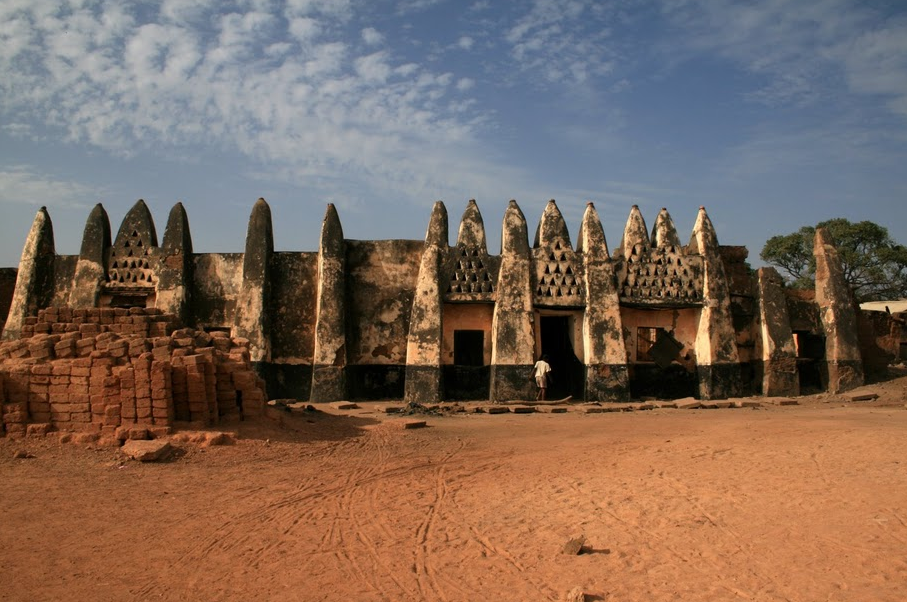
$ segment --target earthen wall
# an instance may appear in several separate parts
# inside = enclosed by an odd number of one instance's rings
[[[199,329],[224,328],[228,329],[232,327],[236,303],[242,286],[243,253],[212,253],[194,255],[193,278],[191,284],[191,295],[195,324]]]
[[[54,258],[53,271],[53,296],[51,302],[51,306],[61,307],[68,304],[69,299],[72,288],[76,267],[79,257],[74,255],[70,255],[64,256],[58,255]]]
[[[402,398],[410,316],[424,243],[420,241],[393,240],[387,241],[351,241],[346,241],[347,249],[346,262],[348,373],[349,391],[352,398],[371,397]]]
[[[317,286],[318,270],[317,265],[318,253],[275,253],[271,263],[271,310],[273,318],[272,349],[272,361],[291,364],[312,364],[316,315]]]
[[[271,362],[264,368],[274,396],[278,398],[306,398],[311,388],[316,316],[318,277],[318,253],[274,253],[270,263],[271,308]]]
[[[900,357],[901,342],[905,328],[904,321],[885,312],[873,311],[863,311],[858,313],[858,322],[860,345],[865,372],[868,377],[877,378],[886,374],[888,365],[897,361]]]
[[[807,332],[822,335],[822,329],[818,314],[818,309],[815,303],[815,293],[811,290],[801,290],[789,288],[783,288],[784,292],[787,299],[788,309],[791,325],[791,329],[796,332]]]

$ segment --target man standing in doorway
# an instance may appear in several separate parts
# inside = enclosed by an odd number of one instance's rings
[[[534,375],[538,391],[536,399],[538,401],[545,401],[546,397],[546,392],[549,380],[549,373],[553,370],[548,362],[548,355],[542,355],[541,359],[537,361],[534,367]]]

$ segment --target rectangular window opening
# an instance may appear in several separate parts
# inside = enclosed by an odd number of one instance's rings
[[[637,362],[654,362],[655,360],[651,353],[652,348],[655,344],[659,336],[664,330],[663,328],[653,327],[637,327]]]

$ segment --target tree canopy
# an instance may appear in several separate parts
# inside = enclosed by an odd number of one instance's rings
[[[842,265],[845,279],[851,287],[857,302],[891,300],[907,298],[907,247],[896,243],[890,236],[886,228],[870,221],[852,222],[843,218],[836,218],[811,226],[806,226],[791,234],[774,236],[767,241],[759,255],[762,260],[779,268],[787,274],[790,284],[797,288],[809,288],[813,286],[816,266],[813,251],[815,230],[819,227],[825,228],[834,239]]]

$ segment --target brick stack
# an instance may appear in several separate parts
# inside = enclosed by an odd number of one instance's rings
[[[38,316],[26,318],[20,335],[23,340],[38,334],[60,334],[78,332],[83,335],[95,335],[107,332],[123,335],[130,335],[151,338],[168,335],[177,326],[175,316],[169,315],[156,308],[106,308],[72,309],[65,307],[52,307],[38,311]]]
[[[4,379],[6,386],[5,400],[2,406],[2,417],[3,429],[7,434],[16,435],[24,434],[28,420],[28,369],[21,369],[7,375]]]
[[[192,421],[188,398],[187,377],[184,360],[184,356],[178,355],[174,355],[172,359],[171,381],[172,393],[174,401],[174,416],[175,420],[187,422]]]
[[[266,400],[264,392],[265,388],[263,380],[253,371],[249,360],[248,343],[245,339],[236,339],[240,346],[232,349],[228,355],[231,361],[226,366],[227,371],[231,372],[231,379],[235,390],[243,392],[243,410],[247,413],[258,413],[262,411]]]
[[[212,417],[211,407],[208,402],[205,378],[205,357],[198,355],[183,357],[187,391],[187,398],[191,421],[210,425]]]
[[[231,339],[227,333],[208,334],[190,329],[180,329],[165,335],[175,318],[145,308],[77,310],[50,307],[31,320],[26,338],[0,344],[0,378],[1,434],[43,433],[50,429],[93,432],[114,435],[120,428],[138,425],[153,429],[169,428],[177,420],[204,427],[238,414],[236,391],[242,392],[246,414],[261,413],[265,402],[264,383],[252,370],[245,339]]]
[[[54,372],[54,365],[49,363],[33,365],[31,369],[31,379],[29,387],[29,402],[33,410],[37,412],[46,407],[50,415],[48,422],[67,427],[71,427],[73,407],[79,412],[88,413],[90,399],[88,386],[84,383],[72,388],[71,381],[71,375],[72,367],[71,362],[61,362],[56,370],[57,375],[53,377],[53,385],[50,379]],[[68,368],[68,373],[64,374],[64,368]]]
[[[30,421],[36,423],[51,423],[53,409],[51,405],[51,384],[52,369],[50,365],[33,364],[23,373],[27,379],[27,396],[23,399],[27,404]]]
[[[117,376],[119,377],[120,389],[119,398],[120,402],[119,411],[119,420],[109,420],[106,416],[106,408],[104,427],[114,427],[123,423],[137,423],[137,400],[136,369],[134,364],[118,368]]]
[[[156,425],[171,425],[174,419],[171,377],[171,364],[167,360],[151,362],[151,381],[152,423]]]
[[[2,418],[4,431],[10,435],[24,434],[26,429],[27,419],[27,404],[21,403],[7,403],[3,404],[3,413]]]
[[[1,418],[4,412],[3,409],[5,406],[6,399],[5,398],[5,379],[4,375],[0,372],[0,416]],[[5,432],[4,422],[0,418],[0,436],[2,436]]]
[[[116,359],[110,356],[108,351],[103,348],[97,349],[90,354],[91,362],[89,383],[90,413],[98,430],[101,428],[105,414],[105,407],[111,398],[118,399],[119,395],[119,381],[113,374],[113,369],[116,364]],[[77,417],[74,415],[73,420],[82,420],[82,416]],[[108,341],[98,341],[99,345],[103,345]]]
[[[28,365],[17,365],[12,367],[4,376],[5,401],[2,410],[2,417],[3,429],[7,434],[14,435],[24,434],[28,416],[27,408],[29,393],[29,383],[30,377]]]
[[[135,390],[134,389],[135,409],[136,413],[134,422],[137,424],[152,424],[151,371],[152,356],[146,353],[133,361]]]
[[[214,375],[215,387],[213,393],[218,413],[222,415],[229,415],[238,413],[239,409],[237,405],[236,394],[237,388],[234,384],[232,376],[233,368],[233,362],[216,362],[214,366],[215,371]],[[226,333],[216,331],[212,336],[212,344],[219,356],[228,355],[232,345],[232,341]]]

